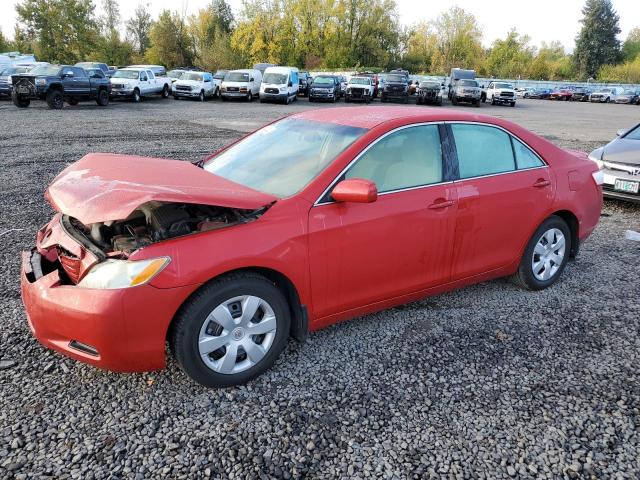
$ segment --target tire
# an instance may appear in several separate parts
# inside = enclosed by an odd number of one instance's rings
[[[99,90],[96,100],[96,102],[98,105],[103,107],[108,106],[109,102],[109,95],[107,90],[101,89],[103,90]]]
[[[252,92],[249,91],[246,98],[247,102],[251,102],[253,99],[253,97]]]
[[[516,103],[517,102],[511,102],[510,105],[511,107],[515,107]]]
[[[169,89],[167,85],[165,84],[164,86],[161,94],[162,98],[166,98],[165,99],[169,97]]]
[[[64,100],[62,92],[58,90],[52,90],[47,93],[46,98],[47,105],[52,109],[62,109],[64,105]]]
[[[494,98],[492,97],[491,101],[491,105],[496,105],[496,102]]]
[[[571,233],[567,224],[562,218],[552,215],[541,224],[530,239],[525,250],[517,271],[511,279],[518,285],[529,290],[541,290],[554,284],[562,274],[570,255],[571,249]],[[558,257],[562,249],[561,258],[558,265],[554,261],[553,256]],[[542,262],[542,269],[535,273],[535,267]],[[559,245],[563,237],[563,248],[554,248],[553,245]],[[544,243],[548,245],[551,240],[552,249],[546,249]],[[548,278],[543,278],[548,274]]]
[[[458,103],[457,99],[454,95],[451,100],[453,105],[457,105]]]
[[[608,96],[605,101],[605,103],[610,103],[610,99]]]
[[[135,88],[132,96],[132,100],[136,103],[138,103],[141,101],[142,97],[141,97],[139,89]]]
[[[204,91],[201,91],[198,98],[200,102],[204,102],[205,100],[205,96]]]
[[[216,88],[214,91],[214,93],[213,98],[216,99],[214,98],[219,98],[220,95],[219,88]]]
[[[15,106],[19,108],[25,108],[29,107],[30,103],[30,99],[28,97],[26,98],[17,95],[15,91],[12,91],[12,96],[11,94],[12,101]]]
[[[225,387],[243,384],[261,374],[273,365],[285,346],[289,335],[290,319],[290,309],[282,292],[268,279],[256,273],[236,273],[210,282],[195,293],[180,309],[173,323],[169,337],[171,350],[181,368],[196,382],[209,387]],[[247,305],[250,301],[256,308],[251,318],[242,316]],[[213,350],[208,352],[200,347],[208,341]],[[251,347],[255,360],[247,352],[246,347]],[[265,316],[275,316],[273,320],[265,321]],[[251,329],[263,333],[250,335]],[[228,356],[235,352],[234,357]]]
[[[70,105],[75,106],[79,103],[77,98],[72,98],[74,97],[68,99],[69,106]]]
[[[173,95],[173,99],[175,100],[179,100],[180,97],[176,96],[178,95]]]

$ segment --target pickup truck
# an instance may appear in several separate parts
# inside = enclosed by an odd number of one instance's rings
[[[216,98],[219,94],[219,86],[214,81],[213,76],[210,72],[194,71],[186,71],[172,84],[172,92],[174,99],[185,98],[196,98],[204,102],[207,98]]]
[[[33,99],[45,100],[51,109],[63,109],[65,99],[70,105],[76,105],[79,101],[94,100],[101,106],[108,106],[110,87],[109,80],[100,72],[93,71],[90,76],[83,68],[66,65],[45,65],[36,67],[28,72],[11,76],[13,86],[12,95],[12,101],[19,109],[28,107]]]
[[[514,107],[516,103],[516,92],[511,84],[504,82],[490,82],[486,91],[486,100],[491,102],[493,105],[498,104],[508,104],[512,107]]]
[[[129,98],[136,102],[140,102],[143,97],[147,97],[153,95],[160,95],[164,98],[168,98],[171,90],[172,82],[171,78],[164,76],[156,76],[151,69],[141,68],[128,67],[116,70],[110,80],[112,89],[111,94],[111,98],[122,97]]]

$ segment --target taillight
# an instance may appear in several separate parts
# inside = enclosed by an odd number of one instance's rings
[[[604,182],[604,173],[601,169],[596,171],[592,172],[592,177],[597,186],[602,186]]]

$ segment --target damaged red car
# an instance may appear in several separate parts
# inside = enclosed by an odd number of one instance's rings
[[[60,173],[45,193],[57,215],[38,232],[34,249],[23,253],[21,290],[30,328],[40,343],[70,357],[102,368],[129,373],[164,368],[167,342],[182,369],[196,381],[212,387],[242,384],[272,366],[291,336],[302,341],[309,332],[343,320],[498,277],[511,276],[523,287],[533,290],[547,288],[559,279],[566,264],[597,225],[603,200],[599,167],[580,152],[565,150],[506,120],[461,112],[401,107],[328,108],[296,114],[264,127],[198,163],[111,154],[89,154]]]

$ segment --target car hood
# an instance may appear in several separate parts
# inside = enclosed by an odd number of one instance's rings
[[[123,77],[113,78],[114,77],[107,79],[113,84],[125,84],[127,85],[132,84],[136,85],[139,81],[138,79],[122,78]]]
[[[604,149],[602,160],[615,163],[618,162],[627,164],[640,165],[640,141],[636,140],[628,140],[624,138],[619,138],[614,140],[605,146]]]
[[[69,166],[56,177],[45,194],[46,198],[57,211],[75,218],[86,225],[94,223],[125,219],[141,205],[151,201],[190,203],[253,210],[275,202],[277,197],[262,193],[212,174],[189,162],[136,156],[100,153],[91,153]]]
[[[199,81],[191,80],[178,80],[174,82],[174,85],[182,85],[194,87],[199,87],[204,83]]]

